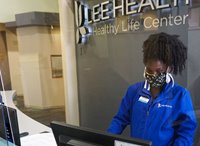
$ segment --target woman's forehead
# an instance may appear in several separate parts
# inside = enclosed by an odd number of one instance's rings
[[[147,61],[147,63],[145,65],[147,69],[155,70],[158,69],[166,69],[167,68],[166,63],[165,65],[162,61],[158,60],[151,60]]]

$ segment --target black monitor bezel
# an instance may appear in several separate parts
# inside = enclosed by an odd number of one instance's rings
[[[97,144],[105,146],[114,146],[114,144],[115,140],[116,140],[129,143],[145,146],[151,146],[152,144],[152,142],[140,139],[134,138],[130,138],[119,135],[112,134],[102,131],[100,131],[83,127],[75,126],[60,122],[54,121],[50,123],[54,136],[58,146],[61,146],[61,144],[59,144],[59,138],[61,135],[65,135],[66,136],[70,139],[70,138],[86,142],[93,144]]]

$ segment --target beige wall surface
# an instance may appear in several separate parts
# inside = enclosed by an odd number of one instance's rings
[[[9,63],[10,75],[11,81],[11,85],[13,90],[16,90],[17,95],[23,95],[23,92],[21,80],[21,75],[20,68],[19,55],[18,44],[17,40],[16,31],[14,30],[6,30],[6,37],[8,53]]]
[[[10,75],[9,68],[9,64],[7,53],[7,49],[5,37],[5,33],[4,31],[0,31],[0,70],[2,77],[1,75],[0,84],[0,89],[3,90],[10,90],[11,88],[11,83],[9,73]]]
[[[56,0],[0,0],[0,22],[6,22],[15,21],[15,14],[17,14],[27,12],[35,11],[50,12],[58,12],[58,1]]]
[[[19,49],[19,55],[20,61],[22,82],[24,94],[24,98],[25,104],[28,107],[46,108],[60,106],[64,106],[64,87],[63,78],[52,78],[51,70],[51,66],[50,55],[56,55],[61,54],[60,41],[59,29],[54,27],[53,31],[50,27],[38,27],[34,26],[34,27],[17,28],[18,43]]]
[[[79,110],[78,93],[77,82],[76,57],[75,38],[74,23],[73,0],[59,0],[59,5],[60,25],[61,44],[63,59],[63,67],[64,79],[64,83],[65,91],[64,89],[65,95],[65,104],[66,122],[70,124],[77,125],[79,125]]]

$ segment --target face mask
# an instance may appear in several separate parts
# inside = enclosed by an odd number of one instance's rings
[[[152,74],[151,74],[147,72],[146,71],[145,69],[144,76],[147,81],[151,86],[152,87],[161,87],[166,81],[166,73]]]

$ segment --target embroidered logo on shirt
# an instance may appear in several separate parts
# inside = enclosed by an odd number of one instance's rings
[[[164,107],[171,108],[173,107],[171,105],[167,105],[158,103],[158,108]]]

